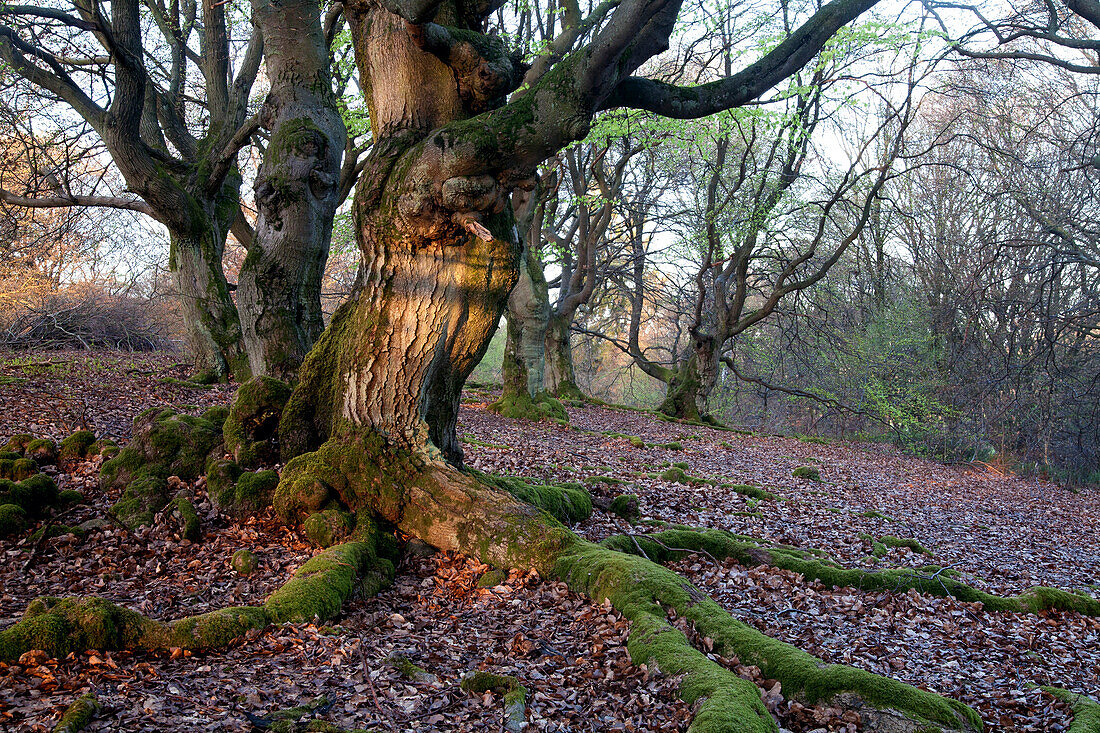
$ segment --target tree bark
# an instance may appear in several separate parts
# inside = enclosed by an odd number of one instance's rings
[[[272,84],[261,115],[261,123],[272,133],[255,184],[258,213],[255,236],[241,270],[239,298],[245,343],[252,372],[294,382],[303,358],[324,329],[320,297],[322,277],[329,250],[334,214],[339,202],[337,187],[347,133],[332,91],[328,51],[321,28],[319,6],[315,0],[286,0],[275,5],[269,0],[253,0],[253,19],[263,36],[267,71]]]
[[[570,328],[572,323],[574,312],[553,314],[550,319],[546,330],[545,343],[546,364],[545,379],[547,393],[558,398],[580,400],[585,398],[576,381],[572,354]]]
[[[529,247],[525,246],[517,282],[507,302],[507,339],[502,369],[504,398],[525,395],[529,398],[535,398],[542,391],[545,365],[545,336],[550,310],[547,285],[540,265]]]

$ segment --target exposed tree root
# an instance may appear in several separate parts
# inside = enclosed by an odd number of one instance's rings
[[[535,421],[544,420],[554,420],[562,422],[568,422],[568,413],[562,403],[557,399],[543,392],[539,392],[533,397],[524,389],[517,393],[506,393],[501,398],[489,405],[488,409],[510,419],[523,419]]]
[[[231,607],[166,623],[151,619],[101,598],[67,599],[44,597],[32,602],[21,620],[11,627],[0,632],[0,661],[12,661],[29,650],[41,649],[58,658],[89,649],[106,650],[137,649],[152,650],[175,647],[190,649],[212,649],[225,647],[249,630],[261,629],[271,623],[298,622],[332,619],[354,591],[358,580],[366,593],[376,593],[393,575],[394,538],[376,530],[369,541],[351,542],[331,548],[306,562],[286,584],[272,594],[262,606]]]
[[[781,546],[765,546],[758,541],[719,530],[675,527],[646,536],[631,537],[620,535],[607,538],[602,545],[624,552],[635,554],[642,552],[652,560],[665,561],[675,558],[674,549],[704,551],[719,559],[729,558],[748,566],[765,564],[800,573],[805,577],[833,587],[851,587],[866,590],[904,591],[912,589],[938,596],[949,596],[965,602],[980,602],[988,610],[1027,613],[1037,613],[1044,610],[1074,611],[1088,616],[1100,616],[1100,600],[1054,588],[1036,586],[1017,596],[1004,597],[986,593],[946,575],[940,568],[928,567],[924,573],[902,567],[879,571],[843,568],[829,562],[813,558],[807,551]]]
[[[1043,686],[1042,689],[1070,705],[1073,712],[1073,720],[1067,733],[1100,733],[1100,703],[1089,697],[1060,688]]]
[[[90,692],[79,697],[69,705],[58,724],[54,729],[54,733],[77,733],[88,726],[100,707],[94,694]]]
[[[545,513],[485,484],[502,479],[478,479],[448,466],[384,444],[378,436],[346,434],[325,443],[318,451],[295,458],[286,468],[276,496],[276,510],[288,521],[296,522],[335,499],[352,511],[368,509],[440,549],[461,551],[497,567],[533,567],[545,576],[563,578],[571,588],[601,602],[607,598],[632,624],[628,647],[634,661],[657,663],[665,673],[684,675],[681,694],[686,701],[701,703],[691,729],[696,733],[717,731],[760,732],[777,729],[756,687],[708,658],[666,620],[668,608],[691,621],[722,650],[767,670],[768,675],[781,681],[787,694],[815,702],[830,700],[858,709],[870,726],[877,715],[890,717],[896,731],[919,731],[929,724],[960,731],[981,730],[980,718],[966,706],[898,682],[847,667],[827,666],[813,657],[739,623],[686,580],[652,561],[585,542]]]

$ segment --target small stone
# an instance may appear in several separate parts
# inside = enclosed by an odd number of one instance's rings
[[[233,568],[241,575],[248,575],[255,571],[258,564],[258,557],[252,552],[246,549],[240,549],[233,554],[231,562]]]

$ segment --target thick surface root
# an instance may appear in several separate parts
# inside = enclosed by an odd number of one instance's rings
[[[223,648],[250,630],[263,628],[271,623],[298,622],[332,619],[355,590],[359,580],[365,590],[377,592],[383,581],[392,578],[395,544],[392,536],[377,531],[368,541],[351,542],[335,546],[306,562],[286,584],[272,594],[262,606],[231,607],[166,623],[151,619],[101,598],[67,599],[48,597],[38,599],[29,606],[22,620],[0,632],[0,661],[16,661],[24,652],[41,649],[58,658],[88,649],[107,650],[152,650],[164,648],[205,649]]]
[[[394,523],[399,529],[441,549],[462,551],[496,567],[533,567],[545,576],[562,578],[573,589],[601,602],[607,599],[632,623],[629,650],[634,661],[656,663],[665,673],[683,675],[681,697],[700,706],[691,730],[697,733],[720,731],[751,733],[777,730],[756,687],[695,649],[683,631],[668,623],[669,612],[692,621],[699,633],[714,640],[720,652],[759,666],[781,683],[786,694],[813,702],[832,701],[858,710],[870,728],[878,716],[888,717],[901,733],[938,726],[946,730],[973,731],[982,729],[979,716],[962,704],[877,675],[842,666],[826,665],[808,654],[767,637],[737,621],[685,579],[647,559],[589,543],[576,536],[547,513],[516,499],[510,480],[487,477],[481,480],[446,465],[384,445],[378,437],[349,435],[329,441],[316,452],[300,456],[286,466],[276,497],[276,509],[287,521],[300,522],[315,511],[339,505],[353,512],[369,510]]]
[[[986,593],[942,573],[941,569],[931,566],[920,572],[902,567],[879,571],[844,568],[814,557],[812,553],[795,548],[763,545],[758,541],[719,530],[678,527],[644,536],[616,535],[605,540],[602,545],[625,552],[639,554],[660,562],[671,560],[678,556],[677,550],[703,551],[718,559],[730,558],[746,566],[769,565],[799,573],[809,580],[817,580],[830,587],[851,587],[863,590],[883,590],[901,592],[911,589],[937,596],[949,596],[965,602],[980,602],[987,610],[1026,613],[1036,613],[1046,610],[1074,611],[1089,616],[1100,616],[1100,601],[1060,589],[1037,586],[1017,596],[1004,597]]]
[[[1043,687],[1042,689],[1070,705],[1073,711],[1073,721],[1067,733],[1100,733],[1100,702],[1086,696],[1055,687]]]

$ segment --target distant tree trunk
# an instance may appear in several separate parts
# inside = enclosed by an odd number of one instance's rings
[[[665,399],[658,408],[661,413],[675,418],[696,421],[706,421],[710,419],[706,407],[707,401],[716,384],[719,371],[718,356],[714,348],[714,342],[709,339],[700,340],[692,339],[692,353],[675,369],[666,371],[667,390]]]
[[[241,270],[239,298],[245,342],[252,372],[294,382],[301,361],[324,329],[320,298],[322,278],[329,250],[334,214],[339,201],[337,186],[346,133],[332,90],[327,48],[321,28],[317,0],[285,0],[276,5],[268,0],[253,0],[253,18],[263,36],[266,64],[271,87],[261,115],[263,125],[272,133],[255,184],[258,213],[254,240]]]
[[[545,342],[546,364],[546,373],[545,380],[547,393],[560,399],[584,399],[584,395],[577,384],[574,367],[571,344],[570,333],[574,313],[559,313],[551,316],[546,332]]]
[[[240,380],[248,379],[248,364],[243,352],[240,324],[236,307],[232,301],[222,265],[227,229],[224,219],[211,212],[208,219],[197,221],[191,231],[180,231],[174,227],[169,229],[170,239],[169,266],[178,292],[186,341],[193,358],[195,372],[193,379],[203,382],[225,382],[232,376]]]
[[[545,336],[550,308],[546,282],[539,264],[529,248],[525,246],[517,282],[509,297],[507,307],[507,338],[502,369],[504,398],[517,397],[524,394],[532,399],[542,392],[545,366]]]

